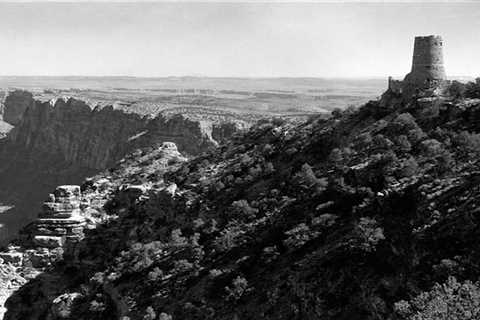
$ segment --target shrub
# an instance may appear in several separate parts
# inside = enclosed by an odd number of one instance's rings
[[[187,244],[187,239],[184,237],[183,237],[181,229],[173,229],[171,233],[171,244],[174,246],[183,246]]]
[[[102,312],[106,310],[106,306],[104,302],[100,302],[96,300],[94,300],[90,302],[89,311],[94,312]]]
[[[146,313],[143,318],[145,320],[155,320],[156,318],[156,314],[154,310],[150,305],[146,310]]]
[[[342,114],[342,110],[340,108],[336,108],[332,110],[331,115],[334,119],[338,119],[341,118]]]
[[[301,172],[300,170],[296,175],[296,176],[304,186],[309,187],[311,187],[317,184],[318,180],[316,177],[314,172],[313,172],[312,168],[308,163],[304,163],[301,168]]]
[[[174,261],[174,271],[172,271],[176,274],[177,273],[181,273],[186,272],[194,268],[193,264],[189,262],[189,261],[185,259],[181,259],[181,260]]]
[[[338,217],[337,215],[328,213],[326,213],[312,219],[312,225],[324,227],[329,227],[335,224]]]
[[[336,148],[332,149],[328,157],[330,161],[337,165],[340,165],[348,161],[352,154],[353,153],[351,149],[347,147],[348,148],[340,148],[342,149]]]
[[[402,167],[398,170],[398,174],[401,178],[406,177],[410,177],[414,175],[418,172],[419,168],[419,166],[415,158],[411,157],[402,162]]]
[[[240,200],[234,201],[231,206],[234,215],[239,218],[248,220],[253,219],[255,218],[257,213],[258,213],[258,209],[254,208],[252,208],[247,200],[242,199]]]
[[[382,134],[378,134],[373,137],[373,144],[375,149],[389,150],[393,145],[392,141],[391,141],[383,135]]]
[[[283,241],[284,245],[290,249],[296,249],[301,247],[308,241],[318,236],[320,232],[312,231],[305,223],[301,223],[290,230],[284,233],[289,237]]]
[[[463,98],[465,95],[467,88],[466,90],[466,85],[458,81],[455,80],[448,86],[447,91],[448,95],[456,99]]]
[[[441,174],[451,171],[453,167],[454,159],[452,155],[449,151],[445,150],[437,157],[437,171],[440,175]]]
[[[401,319],[414,320],[457,320],[480,319],[480,291],[479,284],[466,281],[460,284],[455,277],[449,277],[446,283],[442,284],[436,284],[430,291],[422,293],[410,301],[400,301],[395,304],[395,312]]]
[[[408,131],[407,136],[410,142],[413,144],[419,143],[419,142],[427,137],[427,136],[424,131],[420,128],[415,128],[417,129],[412,129]]]
[[[416,122],[415,118],[409,113],[403,113],[399,115],[396,118],[388,124],[386,128],[386,133],[390,136],[395,136],[408,133],[411,130],[416,130],[420,129],[420,128]]]
[[[383,228],[379,227],[377,222],[374,218],[366,217],[362,217],[356,227],[356,234],[358,238],[359,242],[358,244],[361,249],[368,252],[374,251],[376,246],[380,241],[385,239],[383,232]]]
[[[424,155],[432,158],[441,155],[444,151],[444,149],[441,143],[435,139],[428,139],[421,142],[421,150]]]
[[[230,287],[225,287],[225,288],[227,295],[226,299],[230,301],[234,301],[238,300],[249,290],[248,286],[248,282],[244,277],[238,276],[232,282],[232,286]]]
[[[154,281],[156,281],[162,278],[163,276],[163,272],[160,268],[156,267],[153,270],[148,273],[148,276],[149,280]]]
[[[372,137],[369,131],[365,133],[363,133],[354,138],[354,148],[357,150],[364,150],[369,147],[370,147],[373,141]]]
[[[341,150],[339,148],[335,148],[333,149],[332,149],[329,155],[329,160],[335,163],[339,163],[339,162],[343,161],[343,158]]]
[[[400,135],[396,140],[396,145],[398,148],[400,152],[410,152],[411,150],[411,144],[409,141],[407,136],[405,135]]]
[[[159,316],[159,318],[157,319],[162,320],[172,320],[173,318],[172,316],[166,313],[162,312]]]
[[[463,131],[458,134],[454,136],[453,143],[457,146],[461,148],[465,148],[467,152],[471,152],[476,154],[480,153],[480,134],[472,133],[470,133],[466,131]]]
[[[266,162],[264,166],[264,173],[268,175],[274,173],[275,171],[275,169],[272,163],[270,162]]]
[[[214,240],[214,245],[216,249],[222,253],[242,244],[244,241],[244,236],[246,232],[241,226],[233,224],[227,227],[222,230],[220,235]]]
[[[475,81],[476,82],[468,82],[465,86],[466,88],[465,93],[465,97],[470,98],[480,98],[480,78],[476,78]]]

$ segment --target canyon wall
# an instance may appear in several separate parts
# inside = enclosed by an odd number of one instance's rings
[[[175,142],[182,154],[195,155],[219,144],[212,137],[213,128],[219,126],[205,121],[192,121],[179,114],[171,116],[143,117],[133,112],[125,112],[109,106],[104,108],[90,106],[86,102],[72,98],[60,98],[49,101],[36,101],[28,91],[14,91],[7,96],[4,102],[3,116],[7,124],[16,126],[0,140],[0,244],[15,234],[18,229],[36,217],[39,205],[56,185],[78,183],[88,176],[112,166],[126,154],[138,148],[160,146],[162,142],[168,141]],[[234,126],[227,130],[215,131],[215,137],[223,143],[233,132]]]
[[[33,96],[30,92],[21,90],[16,90],[9,93],[6,97],[4,103],[4,107],[1,111],[3,116],[3,120],[15,126],[15,125],[19,124],[26,109],[31,106],[35,103]]]

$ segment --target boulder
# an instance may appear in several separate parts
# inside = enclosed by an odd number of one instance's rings
[[[63,246],[65,242],[65,237],[59,236],[51,236],[39,235],[35,235],[33,238],[33,243],[38,246],[43,247],[50,248],[54,248]]]
[[[79,293],[76,292],[72,293],[66,293],[59,296],[53,300],[52,305],[50,311],[54,319],[70,319],[72,316],[72,310],[73,306],[77,300],[84,296]]]
[[[57,187],[54,193],[55,197],[68,197],[68,198],[72,197],[76,197],[80,196],[80,186],[76,185],[63,185]]]
[[[161,149],[163,150],[178,151],[178,149],[176,144],[172,142],[163,142],[160,148]]]
[[[0,252],[0,259],[3,260],[4,263],[10,263],[14,265],[19,265],[22,263],[23,259],[23,254],[20,252]]]

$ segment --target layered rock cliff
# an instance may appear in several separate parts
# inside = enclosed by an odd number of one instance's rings
[[[9,95],[6,100],[5,117],[9,114],[11,109],[22,108],[27,104],[29,105],[22,114],[18,121],[10,122],[15,127],[9,136],[8,140],[10,144],[22,152],[27,152],[32,157],[44,156],[49,157],[53,156],[60,157],[62,161],[91,169],[102,169],[114,163],[133,148],[169,141],[175,142],[181,151],[191,155],[196,154],[218,144],[212,137],[212,124],[189,120],[179,115],[175,115],[169,118],[158,116],[154,118],[142,117],[134,113],[126,113],[110,106],[102,108],[94,108],[83,101],[70,98],[57,99],[46,102],[35,101],[30,95],[30,103],[20,99],[19,105],[9,101]],[[228,135],[232,134],[234,130],[221,132],[217,137],[221,139]]]
[[[59,98],[49,101],[39,101],[34,99],[31,94],[25,91],[14,91],[5,98],[3,112],[9,131],[0,142],[0,205],[5,204],[9,207],[6,213],[0,215],[0,241],[14,234],[18,228],[34,218],[34,208],[38,206],[52,188],[57,185],[78,183],[87,176],[109,167],[129,152],[145,146],[158,146],[165,141],[171,141],[177,144],[180,151],[187,155],[194,155],[219,145],[212,137],[213,127],[224,125],[200,121],[192,121],[180,115],[149,117],[141,116],[135,113],[115,109],[111,106],[103,107],[91,106],[83,101],[72,98]],[[236,130],[229,130],[214,134],[218,140],[223,141]]]

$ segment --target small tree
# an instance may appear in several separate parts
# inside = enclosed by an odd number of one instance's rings
[[[448,95],[455,99],[465,98],[466,89],[466,85],[458,81],[454,80],[449,86],[447,90]]]
[[[336,108],[332,110],[331,114],[334,119],[337,119],[341,118],[342,114],[342,110],[340,108]]]
[[[480,98],[480,78],[476,78],[475,82],[468,82],[466,85],[465,96],[468,98]]]
[[[454,277],[450,277],[444,285],[436,284],[430,291],[422,293],[410,301],[400,301],[395,304],[395,310],[400,319],[413,320],[469,320],[480,319],[480,289],[478,283],[473,283],[467,280],[463,283],[459,283]]]
[[[400,177],[410,177],[414,175],[418,172],[419,168],[417,161],[412,157],[411,157],[402,162],[402,166],[399,170],[398,174],[399,172]]]
[[[245,293],[249,291],[248,282],[244,277],[238,276],[232,282],[232,286],[230,287],[225,287],[225,288],[227,295],[226,299],[231,301],[235,301],[240,299]]]

